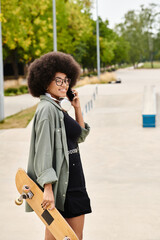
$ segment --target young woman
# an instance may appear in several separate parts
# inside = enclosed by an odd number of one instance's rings
[[[31,94],[35,97],[39,97],[40,101],[35,114],[33,124],[28,165],[28,174],[41,188],[44,191],[42,204],[42,208],[51,210],[56,207],[73,229],[80,240],[82,239],[84,222],[84,215],[91,212],[90,201],[86,189],[84,176],[79,152],[78,143],[83,142],[88,134],[90,129],[87,123],[84,123],[82,115],[80,103],[77,91],[73,89],[74,97],[71,103],[75,111],[75,120],[69,116],[67,112],[62,108],[61,103],[62,100],[67,97],[68,88],[74,86],[80,73],[80,67],[76,61],[70,55],[59,52],[51,52],[44,55],[32,63],[29,68],[28,79],[28,86]],[[46,227],[45,236],[45,240],[54,240],[54,238]],[[28,204],[26,206],[26,211],[32,211]]]

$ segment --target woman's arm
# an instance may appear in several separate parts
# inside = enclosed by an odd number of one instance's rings
[[[75,116],[76,120],[82,128],[85,128],[85,126],[82,114],[81,107],[77,108],[75,108]]]
[[[54,196],[52,188],[52,184],[48,183],[50,184],[45,184],[44,187],[43,199],[42,204],[41,203],[43,209],[47,209],[49,206],[49,210],[53,210],[55,207],[55,203]]]
[[[81,109],[80,102],[78,95],[78,92],[75,90],[71,90],[74,92],[75,96],[73,99],[73,101],[71,103],[75,110],[75,118],[76,120],[82,128],[85,128],[85,124],[83,118]]]
[[[37,183],[44,189],[42,205],[43,209],[45,209],[49,208],[49,210],[51,210],[55,208],[54,194],[53,193],[52,186],[57,180],[57,176],[55,171],[53,168],[52,155],[53,149],[51,142],[55,141],[53,137],[51,140],[50,128],[50,124],[48,119],[46,119],[39,122],[36,127],[36,134],[35,153],[36,151],[34,158],[34,170],[36,174],[37,178]]]

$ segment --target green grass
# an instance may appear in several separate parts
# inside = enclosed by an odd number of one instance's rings
[[[119,69],[132,67],[134,66],[131,64],[126,63],[122,64],[116,68]]]
[[[151,63],[149,62],[145,62],[143,66],[139,68],[146,69],[151,69],[152,67],[151,68]],[[153,63],[153,67],[156,69],[160,68],[160,62],[156,61],[154,62]]]
[[[16,114],[8,117],[4,119],[4,120],[0,122],[0,129],[4,129],[17,128],[23,128],[27,127],[27,126],[32,119],[36,110],[37,106],[37,105],[33,106],[33,107],[23,110]]]

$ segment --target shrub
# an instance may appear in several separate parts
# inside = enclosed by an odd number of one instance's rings
[[[4,95],[7,96],[14,96],[28,93],[28,88],[25,84],[24,86],[21,86],[17,88],[9,88],[4,90]]]

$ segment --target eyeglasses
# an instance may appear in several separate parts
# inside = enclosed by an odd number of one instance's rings
[[[54,79],[56,82],[57,87],[58,86],[62,86],[65,81],[66,86],[67,85],[69,85],[71,81],[71,79],[66,77],[65,79],[59,78],[61,77],[57,77]]]

